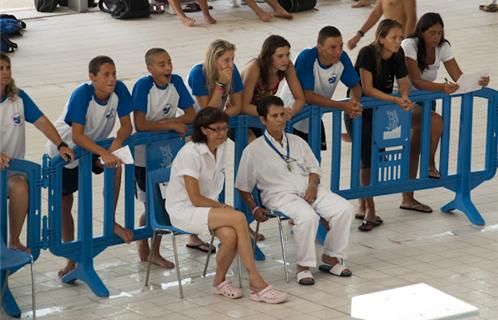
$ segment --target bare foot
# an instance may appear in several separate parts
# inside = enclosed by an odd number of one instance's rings
[[[256,14],[259,18],[261,21],[266,22],[270,22],[272,20],[273,16],[272,14],[267,12],[263,10],[259,10],[261,11],[257,11]]]
[[[146,240],[142,240],[136,241],[137,246],[137,250],[139,257],[142,262],[146,262],[148,258],[150,251],[149,246],[147,238]]]
[[[68,261],[65,267],[64,267],[58,271],[58,277],[61,278],[72,271],[76,268],[76,264],[74,261],[68,260]]]
[[[31,253],[31,250],[21,243],[22,242],[17,241],[11,242],[13,241],[9,242],[9,248],[16,250],[22,251],[27,253]]]
[[[165,269],[171,269],[175,267],[175,264],[159,255],[153,255],[151,256],[151,260],[150,262],[155,265],[156,265]],[[144,260],[147,261],[147,260],[148,259]]]
[[[358,8],[370,6],[370,0],[359,0],[359,1],[351,6],[353,8]]]
[[[218,22],[209,14],[204,14],[204,19],[206,23],[211,24],[215,24]]]
[[[182,17],[180,16],[179,18],[184,25],[188,27],[191,27],[195,25],[196,20],[192,18],[188,17]]]
[[[293,15],[290,13],[284,10],[278,10],[273,13],[274,16],[277,17],[287,19],[293,19]]]
[[[114,225],[114,233],[119,237],[126,243],[128,244],[132,242],[133,238],[133,232],[130,230],[124,228],[120,225],[116,223]]]

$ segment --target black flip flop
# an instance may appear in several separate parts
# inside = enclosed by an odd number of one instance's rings
[[[186,247],[188,248],[198,250],[202,252],[207,253],[209,252],[209,249],[205,249],[210,247],[208,243],[200,243],[195,245],[187,244]],[[211,254],[216,253],[216,249],[213,245],[213,247],[211,247]]]
[[[183,9],[184,12],[188,12],[189,13],[193,12],[197,12],[201,11],[201,9],[199,5],[197,3],[193,2],[191,3],[187,3]],[[209,11],[210,10],[214,8],[212,6],[208,6]]]
[[[380,216],[376,216],[375,218],[375,222],[378,226],[379,225],[383,224],[383,220]],[[364,220],[365,217],[366,216],[359,213],[358,213],[356,214],[355,215],[355,219],[362,220]]]

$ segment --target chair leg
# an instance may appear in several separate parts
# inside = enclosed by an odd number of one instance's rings
[[[278,220],[280,239],[281,247],[283,259],[286,282],[289,282],[288,268],[287,261],[285,246],[285,242],[282,224],[282,220],[278,216]]]
[[[242,268],[240,259],[240,255],[238,253],[237,255],[237,263],[238,273],[239,287],[242,288],[242,276],[241,278],[242,272]]]
[[[177,279],[179,287],[179,291],[181,299],[185,298],[184,297],[183,291],[182,282],[180,271],[178,255],[176,243],[175,233],[171,231],[173,248],[174,253],[175,265],[177,277]]]
[[[5,271],[5,275],[4,280],[0,293],[0,305],[1,307],[1,303],[2,304],[6,289],[8,285],[9,270],[7,268]]]
[[[207,269],[209,264],[211,253],[211,249],[213,246],[215,236],[213,232],[211,238],[209,245],[209,248],[205,264],[203,272],[203,277],[206,277]]]
[[[151,260],[152,250],[149,250],[149,253],[147,261],[147,269],[145,282],[145,286],[146,288],[149,284],[150,269],[151,265]],[[156,236],[156,231],[154,231],[152,237],[152,245],[154,244],[154,240]]]
[[[253,241],[253,245],[252,247],[253,251],[253,255],[256,249],[257,241],[259,234],[259,229],[260,223],[261,222],[257,221],[255,235]]]
[[[32,255],[31,258],[31,273],[32,291],[32,303],[33,315],[33,319],[36,320],[36,295],[35,282],[34,261]]]

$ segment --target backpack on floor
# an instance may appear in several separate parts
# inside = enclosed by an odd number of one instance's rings
[[[17,44],[11,41],[10,37],[14,36],[18,36],[22,35],[22,31],[26,28],[26,24],[22,21],[17,19],[15,16],[6,14],[0,14],[0,51],[9,53],[17,49]]]
[[[96,1],[97,0],[88,0],[88,8],[92,8],[97,6],[98,5]],[[67,7],[68,5],[68,0],[58,0],[58,5],[60,6]]]
[[[150,16],[150,5],[148,0],[100,0],[98,5],[101,11],[108,13],[110,13],[113,18],[120,19],[128,19],[146,17]]]
[[[297,12],[309,10],[314,8],[317,2],[317,0],[278,0],[279,3],[286,11],[291,12]]]

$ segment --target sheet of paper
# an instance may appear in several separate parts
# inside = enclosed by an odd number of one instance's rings
[[[125,164],[133,164],[134,162],[134,160],[130,150],[129,146],[124,146],[112,152],[112,154],[119,158]],[[100,157],[100,161],[103,165],[104,164],[101,158]]]
[[[458,79],[457,84],[459,85],[459,89],[454,93],[456,94],[461,94],[477,90],[481,88],[479,84],[479,82],[482,77],[486,77],[489,76],[487,72],[483,71],[479,72],[466,74],[462,74],[460,78]]]

